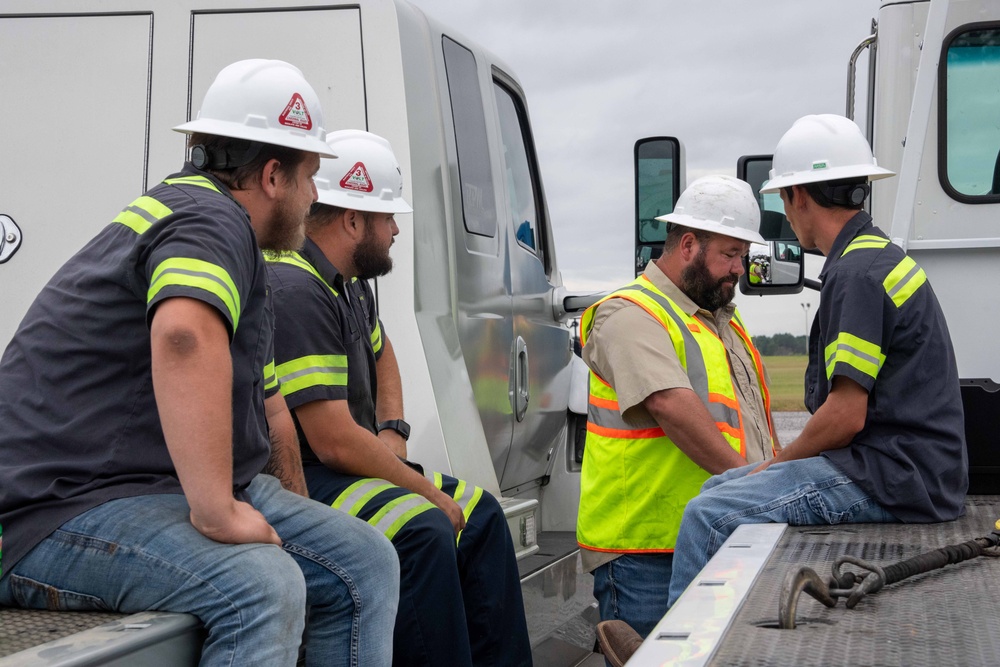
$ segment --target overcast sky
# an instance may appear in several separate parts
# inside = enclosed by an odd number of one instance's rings
[[[709,173],[733,173],[740,155],[771,153],[777,141],[798,117],[812,113],[845,113],[847,64],[852,51],[869,33],[879,0],[640,0],[629,2],[595,2],[576,0],[410,0],[432,17],[494,53],[512,69],[525,91],[561,272],[568,287],[582,291],[610,290],[631,279],[634,235],[633,147],[637,138],[667,134],[680,138],[686,151],[687,182]],[[806,333],[803,302],[811,304],[811,319],[819,294],[808,290],[798,295],[765,298],[736,296],[750,331],[755,334]],[[860,89],[857,115],[864,123],[863,93]],[[815,278],[820,261],[808,273]],[[867,55],[860,62],[864,73]]]

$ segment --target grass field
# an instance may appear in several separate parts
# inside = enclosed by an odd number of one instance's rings
[[[804,374],[807,363],[807,355],[796,355],[792,356],[767,356],[763,357],[770,378],[771,408],[773,412],[784,411],[804,411],[805,407],[803,402],[804,386]]]

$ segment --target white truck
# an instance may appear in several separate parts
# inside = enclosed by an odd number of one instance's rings
[[[580,571],[575,531],[586,407],[586,369],[573,353],[568,319],[595,299],[568,295],[562,284],[524,94],[514,73],[487,51],[433,21],[403,0],[5,0],[0,10],[0,250],[0,348],[5,347],[29,304],[54,271],[138,194],[179,168],[185,157],[184,138],[169,129],[193,117],[209,84],[221,67],[244,58],[277,58],[299,66],[320,96],[327,129],[360,128],[388,137],[403,169],[404,192],[416,211],[397,218],[402,230],[393,249],[395,271],[375,284],[380,310],[400,362],[407,419],[412,423],[411,456],[422,465],[475,483],[502,499],[519,559],[532,644],[538,664],[571,664],[591,654],[595,614],[589,576]],[[60,639],[79,615],[0,610],[0,657],[0,665],[189,663],[198,657],[198,624],[191,618],[161,613],[110,619],[110,624]]]
[[[899,177],[874,182],[870,205],[874,221],[924,268],[943,307],[956,350],[965,411],[971,480],[966,515],[957,522],[925,525],[865,525],[790,527],[783,524],[741,526],[707,565],[630,660],[629,666],[693,665],[993,665],[1000,664],[1000,639],[995,630],[1000,610],[1000,561],[978,558],[945,567],[860,598],[855,608],[829,607],[799,594],[805,583],[800,567],[812,568],[826,586],[833,562],[842,557],[858,558],[880,568],[949,545],[1000,533],[1000,451],[995,444],[1000,412],[1000,351],[995,333],[1000,321],[992,293],[1000,283],[1000,4],[993,0],[883,0],[871,34],[863,39],[849,60],[846,114],[853,117],[856,57],[869,48],[867,130],[879,164],[897,172]],[[655,139],[639,142],[636,152],[641,200],[637,208],[637,258],[658,246],[649,228],[650,213],[641,204],[674,197],[680,182],[643,176],[681,172],[677,140]],[[790,252],[778,197],[764,195],[762,234],[774,240],[768,249],[770,260],[798,258],[800,271],[764,285],[741,284],[747,293],[788,293],[819,284],[803,276],[801,253]],[[758,191],[770,167],[770,156],[747,156],[739,160],[738,173]],[[861,568],[845,565],[845,571],[864,572]],[[987,555],[1000,556],[994,546]]]

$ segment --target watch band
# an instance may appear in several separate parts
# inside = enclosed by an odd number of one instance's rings
[[[398,433],[404,440],[408,440],[410,433],[410,425],[405,421],[401,419],[394,419],[381,422],[377,427],[377,432],[380,432],[386,429],[391,429]]]

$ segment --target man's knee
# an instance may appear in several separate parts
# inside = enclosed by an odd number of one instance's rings
[[[456,533],[453,525],[447,515],[435,506],[410,519],[393,538],[393,543],[399,552],[401,558],[405,558],[407,554],[415,552],[421,556],[426,557],[432,554],[451,554],[455,551],[456,539]]]
[[[270,613],[294,616],[300,614],[304,615],[306,603],[306,582],[303,574],[293,558],[276,546],[270,545],[261,545],[261,547],[246,551],[239,557],[233,559],[230,567],[232,578],[240,580],[238,586],[223,590],[218,582],[208,582],[217,586],[228,596],[232,596],[234,606],[241,608],[240,600],[246,600],[248,604],[258,604],[268,609]]]

